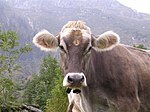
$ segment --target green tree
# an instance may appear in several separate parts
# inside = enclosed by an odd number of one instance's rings
[[[63,99],[67,98],[64,96],[64,92],[65,93],[62,88],[62,73],[60,68],[57,62],[57,60],[52,58],[51,55],[47,55],[49,56],[44,57],[41,66],[39,75],[34,75],[32,81],[28,82],[27,87],[24,93],[25,101],[26,103],[33,104],[40,107],[43,111],[46,105],[47,100],[52,98],[54,93],[55,93],[55,91],[59,98],[60,96],[57,91],[58,90],[59,92],[60,90],[63,95]],[[54,91],[54,88],[58,88],[58,89]],[[60,79],[61,77],[61,81]]]
[[[17,61],[22,54],[28,52],[32,50],[29,44],[25,44],[25,46],[24,47],[20,47],[19,42],[19,37],[17,36],[17,32],[10,30],[4,31],[0,30],[0,110],[5,111],[7,111],[11,110],[16,107],[16,105],[18,102],[15,94],[16,92],[15,84],[13,80],[13,75],[21,68],[17,63]]]
[[[55,85],[51,92],[51,97],[48,99],[47,100],[45,110],[47,112],[65,112],[67,111],[67,107],[68,103],[66,91],[64,87],[62,87],[63,77],[62,73],[58,73],[60,74],[56,74],[58,75],[57,78],[54,79],[54,83]]]
[[[132,45],[137,48],[144,49],[144,50],[148,50],[148,48],[146,48],[143,44],[135,45],[136,44]]]

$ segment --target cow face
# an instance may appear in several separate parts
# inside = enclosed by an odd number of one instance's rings
[[[86,79],[86,74],[84,74],[85,65],[87,61],[89,56],[90,56],[91,50],[92,49],[103,52],[107,50],[110,50],[119,43],[119,36],[115,33],[111,31],[106,32],[96,38],[92,36],[90,28],[86,26],[84,22],[78,21],[71,21],[64,25],[64,26],[59,34],[59,36],[54,36],[50,33],[48,31],[44,30],[35,35],[34,39],[33,37],[33,42],[36,46],[41,48],[41,50],[49,51],[55,49],[59,47],[60,48],[61,62],[61,66],[64,72],[64,76],[63,85],[64,86],[75,88],[79,88],[83,86],[87,86]]]

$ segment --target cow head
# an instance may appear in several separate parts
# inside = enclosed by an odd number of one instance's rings
[[[84,74],[85,64],[89,57],[92,49],[102,52],[105,52],[106,50],[110,50],[119,43],[119,36],[115,33],[111,31],[106,32],[102,34],[96,38],[92,36],[91,31],[89,27],[85,25],[85,23],[81,21],[70,21],[65,25],[64,25],[59,35],[55,36],[48,32],[49,31],[44,30],[35,35],[34,39],[33,37],[33,42],[36,46],[41,48],[41,50],[50,51],[57,48],[60,48],[61,62],[61,66],[64,72],[64,77],[65,75],[63,82],[63,86],[71,87],[74,88],[78,88],[83,86],[87,86],[86,79],[86,74]]]

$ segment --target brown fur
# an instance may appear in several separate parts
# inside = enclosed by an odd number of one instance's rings
[[[86,68],[85,72],[87,79],[88,87],[90,91],[86,92],[87,93],[94,93],[88,95],[90,96],[84,95],[88,97],[97,96],[101,95],[102,93],[101,97],[106,97],[110,100],[114,102],[117,107],[119,112],[137,112],[140,106],[146,110],[142,109],[141,108],[140,112],[148,112],[149,109],[150,111],[150,98],[147,97],[150,95],[150,56],[145,52],[141,52],[140,50],[120,45],[110,51],[103,52],[99,53],[93,50],[89,59],[88,64],[86,64],[87,68]],[[90,102],[95,102],[94,99],[89,99],[93,101]],[[94,90],[98,90],[97,92]]]
[[[66,55],[67,57],[61,59],[66,67],[62,69],[65,71],[65,74],[69,72],[83,72],[85,75],[87,79],[88,87],[82,89],[82,93],[88,101],[89,104],[91,108],[92,112],[96,112],[101,110],[100,109],[101,105],[101,98],[107,98],[108,102],[110,101],[114,104],[117,109],[117,112],[147,112],[150,108],[150,98],[147,97],[150,95],[150,58],[146,52],[141,52],[140,50],[132,48],[133,47],[128,47],[121,45],[117,46],[113,49],[111,51],[99,52],[93,49],[91,51],[89,58],[85,58],[88,57],[82,55],[89,42],[90,41],[87,41],[81,45],[77,47],[73,46],[72,45],[67,47],[69,53]],[[68,46],[70,42],[71,44],[71,39],[67,37],[64,41]],[[108,107],[104,109],[108,112],[111,112]],[[99,108],[98,108],[93,105],[98,105],[100,106]],[[140,106],[143,111],[139,110]],[[107,103],[107,101],[105,105],[109,105]],[[69,57],[71,58],[66,58]]]
[[[36,46],[41,48],[41,50],[49,50],[57,47],[58,46],[58,42],[56,37],[55,39],[54,36],[47,31],[45,30],[42,31],[35,35],[34,39],[33,37],[33,42]]]
[[[108,32],[105,32],[96,38],[96,41],[94,41],[94,45],[92,45],[96,47],[100,49],[98,50],[103,50],[104,51],[112,49],[113,47],[117,45],[120,41],[119,35],[111,31],[106,31]]]
[[[85,22],[79,21],[69,21],[65,26],[64,24],[64,28],[74,28],[85,29],[86,30]]]
[[[112,35],[110,35],[105,38],[100,39],[98,43],[97,41],[98,45],[96,46],[103,49],[104,48],[105,48],[109,47],[114,44],[116,43],[116,38]]]
[[[89,27],[86,26],[85,22],[78,20],[80,21],[70,21],[66,24],[64,25],[61,31],[62,32],[65,30],[63,29],[69,28],[73,28],[83,30],[81,29],[87,30],[88,34],[89,33],[91,32]]]

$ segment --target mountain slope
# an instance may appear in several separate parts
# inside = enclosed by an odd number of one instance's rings
[[[87,22],[87,23],[92,29],[94,33],[99,34],[105,31],[109,30],[113,30],[119,34],[120,34],[122,42],[123,43],[127,44],[142,43],[146,44],[147,46],[150,41],[149,36],[150,38],[150,33],[148,29],[150,29],[150,15],[141,13],[139,13],[125,6],[124,6],[117,1],[115,0],[57,0],[59,1],[53,0],[27,0],[21,1],[23,0],[17,0],[11,1],[5,0],[7,4],[11,7],[24,19],[26,19],[24,21],[28,23],[28,28],[26,28],[30,31],[36,32],[42,29],[47,29],[55,33],[59,32],[59,31],[63,24],[70,20],[77,20],[79,19]],[[33,34],[30,32],[32,37]]]

